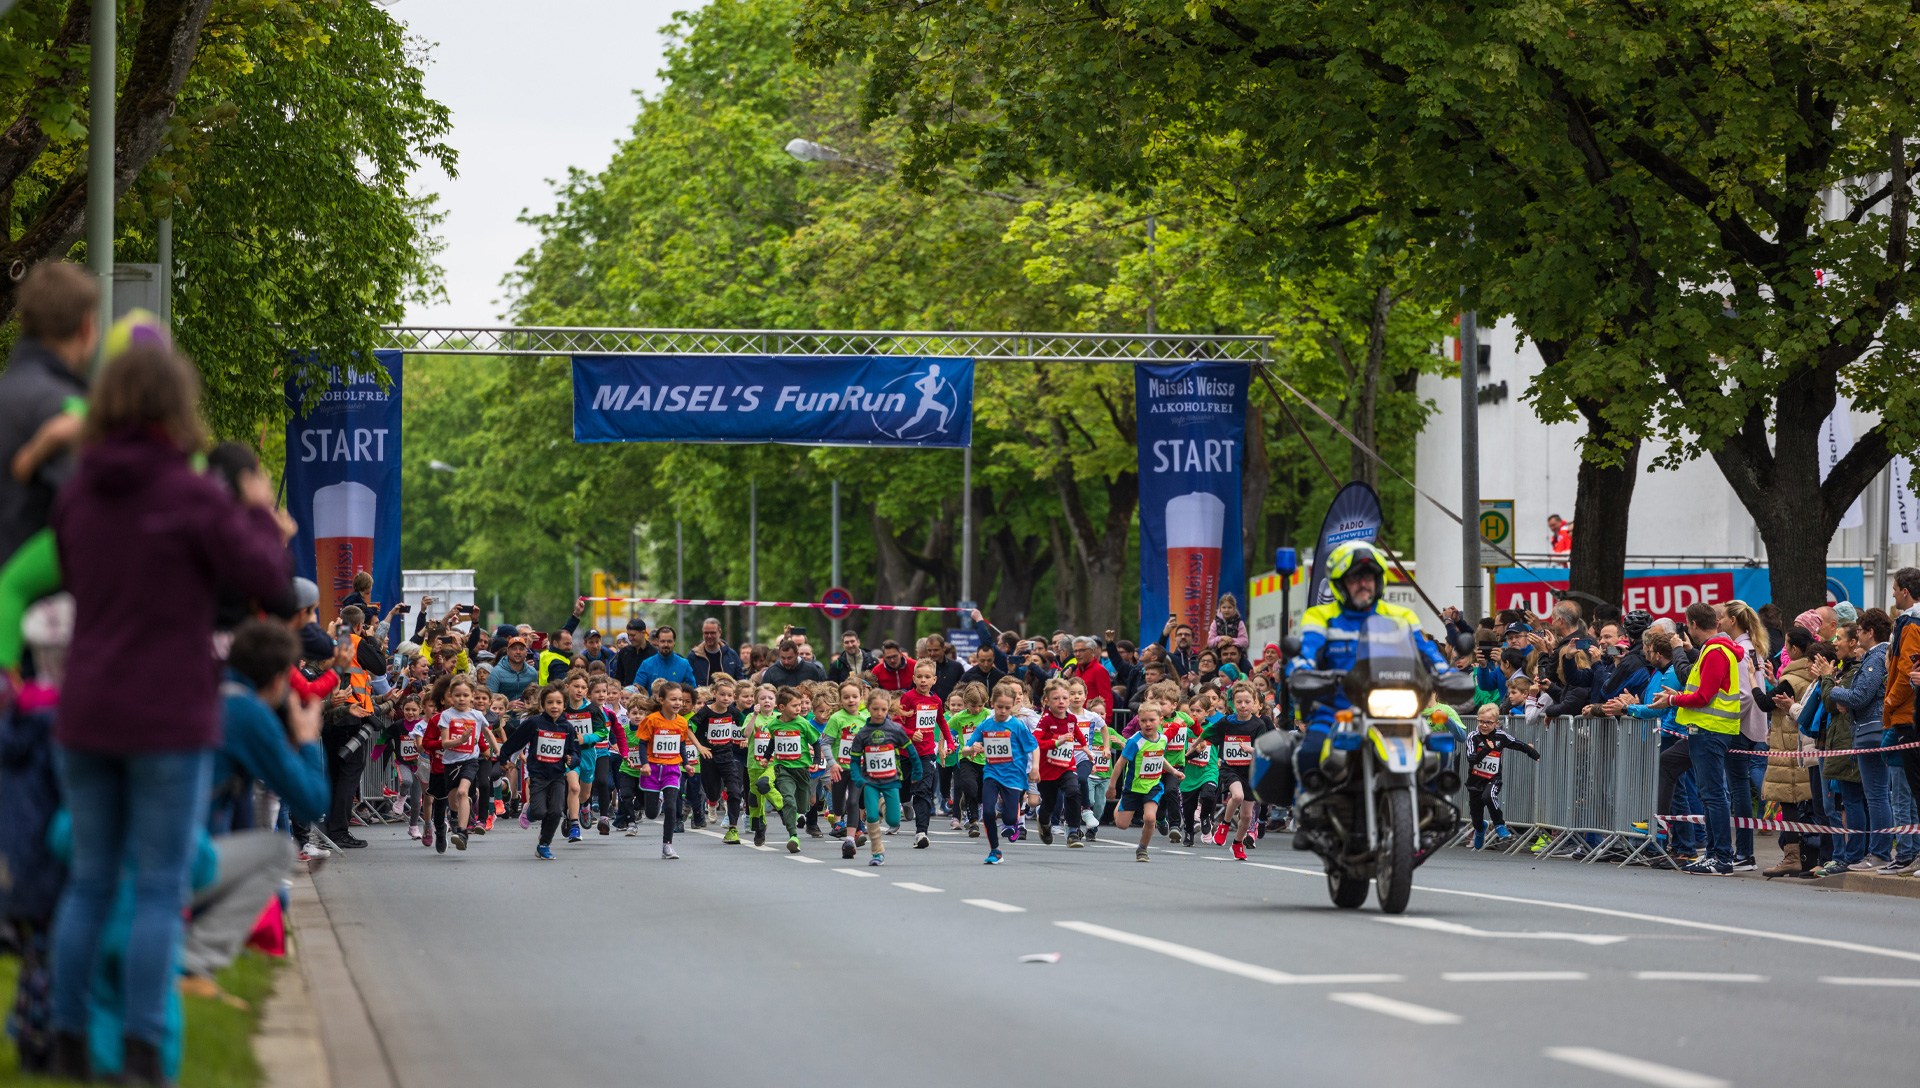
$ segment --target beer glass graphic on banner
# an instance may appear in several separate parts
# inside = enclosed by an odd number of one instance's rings
[[[320,591],[320,622],[331,622],[337,615],[336,602],[351,593],[354,575],[361,571],[370,571],[373,563],[377,502],[376,493],[366,485],[350,481],[319,488],[313,494],[313,520],[315,539],[316,581]]]
[[[1203,635],[1215,607],[1219,590],[1226,507],[1224,501],[1213,493],[1197,492],[1170,498],[1165,507],[1165,527],[1169,609],[1179,621],[1193,627],[1197,637]]]

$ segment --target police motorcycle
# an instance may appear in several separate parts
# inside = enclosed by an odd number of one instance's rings
[[[1351,909],[1363,905],[1372,880],[1382,912],[1398,915],[1408,906],[1413,870],[1454,835],[1461,815],[1447,797],[1458,791],[1461,779],[1454,765],[1459,742],[1440,703],[1461,703],[1472,699],[1474,680],[1462,672],[1435,675],[1417,643],[1419,628],[1387,616],[1369,614],[1357,622],[1353,661],[1347,670],[1295,668],[1288,683],[1305,719],[1312,720],[1316,708],[1335,706],[1340,692],[1346,705],[1334,710],[1331,731],[1324,734],[1269,733],[1256,745],[1255,792],[1267,804],[1294,804],[1298,826],[1293,846],[1316,853],[1324,863],[1330,897],[1337,907]],[[1319,748],[1296,759],[1296,746],[1318,740]]]

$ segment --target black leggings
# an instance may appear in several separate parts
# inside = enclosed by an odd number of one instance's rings
[[[1065,798],[1065,825],[1070,832],[1081,830],[1082,820],[1082,805],[1079,779],[1071,770],[1052,780],[1042,780],[1039,784],[1040,803],[1039,810],[1043,824],[1050,822],[1057,802]]]
[[[658,791],[641,790],[646,817],[650,819],[659,818],[662,822],[662,843],[672,843],[675,824],[681,819],[681,791],[679,787],[671,786]]]
[[[954,769],[953,792],[953,810],[963,821],[972,822],[979,820],[983,773],[983,765],[963,759]]]
[[[1185,828],[1190,836],[1198,827],[1211,822],[1217,805],[1218,789],[1217,783],[1209,782],[1190,792],[1181,792]]]
[[[1486,829],[1485,816],[1490,813],[1494,826],[1503,826],[1505,822],[1503,814],[1498,802],[1498,791],[1496,786],[1485,789],[1469,789],[1468,794],[1472,823],[1476,832],[1482,832]]]
[[[566,806],[567,782],[564,775],[556,775],[548,779],[534,778],[529,781],[527,811],[530,820],[537,820],[540,825],[540,845],[546,846],[551,844],[562,820]]]
[[[609,752],[596,761],[591,793],[593,801],[598,809],[600,815],[603,819],[612,811],[615,788],[614,778],[617,755]]]

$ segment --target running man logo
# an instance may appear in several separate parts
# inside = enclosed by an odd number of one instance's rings
[[[959,410],[958,396],[951,381],[942,376],[940,364],[930,363],[926,369],[897,377],[881,389],[882,394],[901,394],[910,389],[911,393],[901,398],[902,408],[885,419],[879,412],[871,415],[873,426],[880,433],[899,440],[911,442],[937,434],[946,434]],[[908,405],[912,407],[912,414],[903,424],[897,421]],[[889,395],[882,402],[890,407],[897,400]]]

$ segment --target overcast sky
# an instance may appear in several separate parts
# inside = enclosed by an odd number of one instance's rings
[[[604,168],[636,117],[635,89],[657,95],[663,44],[658,32],[674,11],[698,8],[700,0],[401,0],[388,9],[416,35],[433,44],[426,80],[427,93],[451,109],[453,129],[448,142],[459,151],[458,179],[450,179],[434,167],[416,177],[416,190],[440,194],[446,303],[408,311],[409,324],[488,325],[499,323],[504,309],[501,279],[536,241],[533,229],[516,221],[524,209],[551,210],[554,186],[574,166],[595,174]]]

